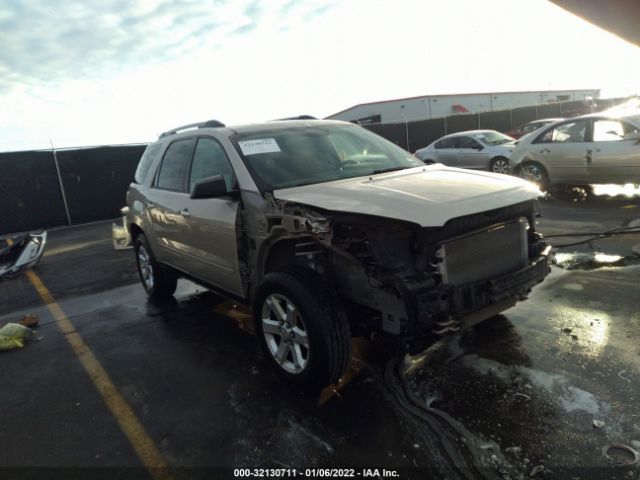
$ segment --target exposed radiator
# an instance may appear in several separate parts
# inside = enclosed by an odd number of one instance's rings
[[[462,285],[485,279],[489,279],[514,272],[525,267],[528,263],[527,227],[528,223],[524,217],[514,221],[496,226],[489,229],[480,231],[454,238],[443,243],[438,251],[437,255],[441,260],[439,267],[445,284]]]

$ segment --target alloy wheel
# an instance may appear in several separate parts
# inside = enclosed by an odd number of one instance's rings
[[[293,374],[299,374],[306,368],[309,362],[309,356],[310,350],[308,333],[300,312],[293,302],[284,295],[272,293],[264,301],[261,314],[262,330],[269,352],[280,367],[287,372]]]
[[[140,245],[138,249],[138,263],[142,280],[147,290],[151,290],[154,286],[153,271],[153,267],[151,263],[151,259],[149,254],[146,250],[144,246]]]

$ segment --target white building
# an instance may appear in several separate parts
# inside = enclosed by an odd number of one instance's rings
[[[600,89],[589,89],[585,90],[568,90],[482,93],[442,95],[430,95],[375,102],[360,104],[329,116],[328,118],[363,123],[396,123],[446,117],[451,115],[469,113],[477,113],[569,101],[594,100],[598,98],[600,93]]]

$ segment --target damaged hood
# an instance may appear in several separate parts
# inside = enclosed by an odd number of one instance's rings
[[[446,167],[439,164],[418,167],[385,174],[380,174],[276,190],[272,193],[276,199],[293,202],[332,211],[379,216],[412,222],[424,227],[443,226],[449,219],[494,209],[534,199],[542,195],[539,189],[531,183],[511,176]]]

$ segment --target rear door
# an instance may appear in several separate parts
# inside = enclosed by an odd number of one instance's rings
[[[148,191],[146,208],[151,226],[152,249],[158,260],[168,263],[180,269],[184,269],[186,265],[184,237],[187,227],[183,211],[188,206],[189,196],[186,190],[186,185],[191,156],[195,142],[194,138],[181,138],[170,143],[164,154],[151,186]]]
[[[240,201],[229,197],[217,197],[219,198],[188,199],[184,220],[186,234],[184,240],[185,269],[193,275],[227,291],[240,296],[244,295],[238,259],[237,225],[239,221]],[[197,181],[211,176],[223,175],[229,192],[237,188],[236,176],[223,147],[214,137],[198,137],[189,174],[188,189],[189,193]]]
[[[459,159],[457,149],[457,137],[448,137],[450,138],[445,138],[439,141],[434,145],[435,151],[436,161],[449,166],[459,166]]]
[[[639,131],[638,129],[627,123],[616,119],[598,118],[593,121],[592,140],[587,146],[587,157],[589,176],[592,183],[640,183],[640,142],[636,139],[625,139],[625,135]]]
[[[543,133],[531,144],[530,157],[534,160],[539,161],[546,169],[549,174],[552,183],[572,183],[581,184],[589,181],[586,152],[587,148],[586,138],[589,120],[585,119],[568,121],[547,130]]]
[[[489,156],[487,152],[487,148],[474,138],[462,136],[458,138],[458,166],[465,168],[486,170],[488,167]]]

